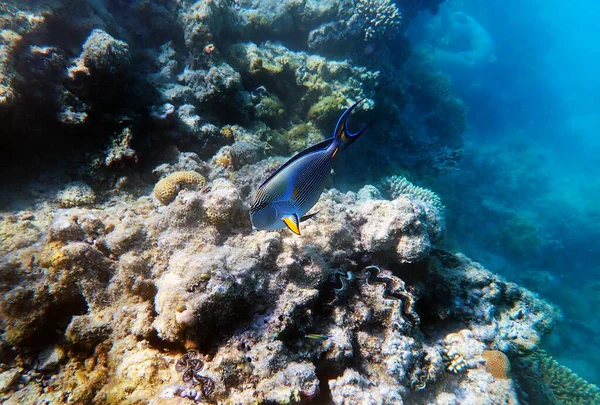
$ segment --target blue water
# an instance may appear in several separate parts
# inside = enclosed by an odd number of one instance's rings
[[[425,29],[451,13],[464,12],[483,28],[493,43],[493,57],[472,66],[459,66],[451,59],[441,57],[435,67],[451,75],[455,90],[470,108],[463,158],[459,171],[437,180],[435,187],[448,206],[449,243],[491,268],[539,293],[561,307],[565,318],[545,344],[547,349],[561,362],[592,382],[600,383],[600,355],[596,349],[600,341],[600,164],[600,52],[598,46],[600,35],[600,3],[588,0],[566,1],[511,0],[502,2],[474,0],[447,2],[438,16],[422,16],[422,26],[413,27],[413,38],[427,48],[439,40]]]

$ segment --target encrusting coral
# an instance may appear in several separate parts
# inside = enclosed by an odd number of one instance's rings
[[[205,185],[206,179],[200,174],[194,171],[181,171],[173,173],[162,179],[155,185],[154,191],[154,195],[161,204],[166,205],[172,202],[182,188],[186,188],[197,189]]]

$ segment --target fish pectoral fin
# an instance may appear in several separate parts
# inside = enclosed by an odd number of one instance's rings
[[[300,222],[303,222],[313,217],[319,213],[319,211],[316,212],[311,214],[305,215],[300,218]]]
[[[299,219],[298,218],[297,214],[292,214],[292,215],[282,218],[283,221],[290,230],[295,233],[295,234],[300,235]]]

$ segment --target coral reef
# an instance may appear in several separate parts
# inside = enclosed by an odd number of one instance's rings
[[[39,177],[39,183],[53,178],[51,185],[31,186],[28,208],[2,213],[0,227],[0,401],[7,404],[40,403],[279,403],[325,401],[341,404],[357,401],[381,403],[516,403],[516,390],[511,379],[498,378],[487,353],[496,349],[513,357],[532,353],[560,316],[556,309],[532,293],[489,272],[464,256],[437,249],[445,228],[444,208],[438,196],[397,176],[378,182],[391,164],[389,155],[404,163],[395,173],[420,165],[435,173],[450,171],[459,158],[466,108],[452,93],[446,76],[430,72],[421,54],[410,52],[398,9],[408,18],[418,10],[437,7],[439,1],[300,1],[85,1],[50,0],[42,2],[3,2],[0,6],[0,117],[8,124],[3,151],[17,162],[25,155],[65,161],[65,167]],[[357,158],[348,172],[363,186],[369,176],[382,187],[366,186],[355,193],[331,189],[323,194],[301,238],[287,232],[252,232],[248,214],[250,194],[288,155],[327,137],[341,110],[361,97],[366,99],[355,114],[375,110],[384,119],[361,151],[371,159]],[[39,162],[38,171],[52,166]],[[342,170],[333,181],[344,181]]]
[[[69,173],[92,172],[92,177],[105,187],[108,183],[118,190],[128,189],[136,180],[123,180],[123,171],[150,160],[164,161],[163,144],[196,153],[206,160],[232,140],[219,135],[219,128],[238,125],[250,135],[243,152],[232,157],[233,163],[222,166],[235,170],[262,157],[262,147],[274,154],[286,155],[325,137],[340,111],[359,98],[368,98],[361,108],[371,111],[378,96],[382,115],[392,116],[391,126],[396,127],[401,123],[393,111],[414,111],[411,106],[396,101],[389,103],[380,84],[381,75],[396,75],[396,70],[403,67],[408,53],[401,52],[398,60],[382,58],[380,66],[371,64],[369,51],[385,53],[389,37],[400,34],[398,9],[415,10],[430,8],[434,2],[408,1],[397,6],[390,1],[288,1],[184,2],[178,5],[148,2],[81,2],[73,6],[65,0],[53,0],[38,5],[24,6],[19,21],[2,20],[6,28],[2,83],[11,101],[0,108],[0,116],[8,117],[7,156],[16,162],[31,150],[43,150],[47,160],[64,159]],[[430,105],[421,105],[434,135],[443,134],[455,138],[460,136],[460,105],[450,104],[438,114],[429,114]],[[10,2],[0,11],[8,15],[19,9],[20,3]],[[391,91],[395,94],[407,94],[408,87],[406,81]],[[428,152],[437,152],[436,158],[447,153],[428,141]],[[67,38],[56,31],[63,22],[71,34]],[[248,144],[254,145],[255,152],[250,154]],[[65,149],[74,154],[65,159]]]
[[[320,214],[307,223],[302,239],[288,232],[250,232],[247,205],[252,190],[217,176],[221,169],[215,165],[202,166],[192,154],[180,155],[178,162],[158,170],[165,173],[184,167],[200,169],[211,182],[205,191],[183,190],[168,206],[158,209],[150,197],[93,208],[69,208],[58,217],[50,210],[36,212],[37,231],[28,237],[14,232],[2,235],[12,248],[2,257],[2,299],[0,303],[3,353],[8,369],[40,375],[16,391],[7,373],[3,401],[13,403],[34,394],[51,403],[57,395],[66,395],[69,401],[94,403],[121,402],[128,398],[165,403],[186,398],[195,401],[250,403],[257,401],[279,403],[324,397],[342,405],[354,395],[384,403],[440,403],[451,396],[457,404],[468,398],[492,398],[493,403],[511,403],[516,396],[511,380],[494,379],[485,366],[485,347],[494,347],[515,354],[529,348],[549,331],[558,315],[554,308],[527,291],[500,278],[465,257],[436,250],[431,244],[440,238],[443,221],[440,211],[416,195],[383,200],[371,185],[357,194],[326,191],[316,207]],[[18,355],[29,347],[56,347],[55,351],[34,352],[43,368]],[[264,160],[245,167],[257,182],[264,176]],[[13,217],[11,229],[20,229],[33,218],[24,214]],[[241,173],[235,181],[248,182]]]

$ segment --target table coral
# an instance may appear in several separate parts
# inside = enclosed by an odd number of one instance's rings
[[[196,189],[204,186],[206,179],[200,174],[193,171],[185,171],[181,172],[175,172],[160,180],[155,186],[154,191],[154,195],[162,205],[167,205],[173,201],[182,187],[183,188],[189,188]]]

